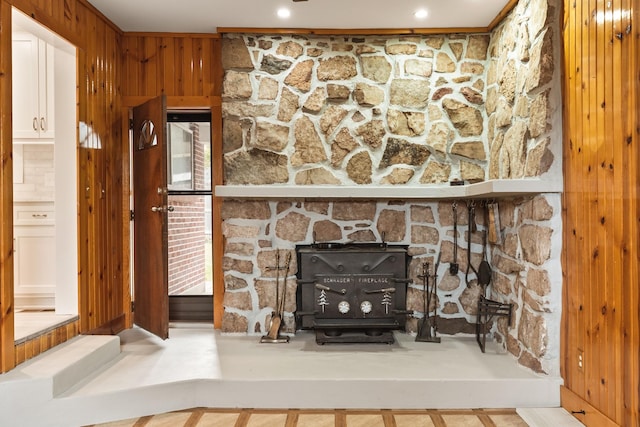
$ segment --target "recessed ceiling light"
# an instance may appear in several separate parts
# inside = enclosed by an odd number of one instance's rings
[[[419,19],[423,19],[427,17],[428,13],[427,10],[423,9],[418,9],[414,14],[415,17]]]
[[[290,17],[290,10],[285,8],[280,8],[282,9],[278,9],[277,13],[278,17],[285,19],[286,18]]]

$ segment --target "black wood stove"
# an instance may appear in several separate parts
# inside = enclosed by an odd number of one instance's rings
[[[407,272],[410,259],[406,246],[377,243],[315,243],[311,245],[300,245],[296,247],[298,271],[297,305],[296,320],[299,328],[316,330],[316,343],[393,343],[394,339],[391,330],[404,329],[407,314],[412,314],[406,307]]]

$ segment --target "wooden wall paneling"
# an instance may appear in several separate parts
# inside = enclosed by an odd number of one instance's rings
[[[612,139],[613,144],[603,144],[606,151],[599,170],[604,179],[604,187],[600,186],[604,195],[605,201],[602,211],[600,233],[605,251],[605,257],[603,263],[603,300],[600,311],[606,342],[611,351],[604,353],[605,362],[602,366],[600,384],[601,394],[606,402],[607,412],[615,419],[616,407],[618,403],[615,384],[615,376],[609,376],[613,373],[611,367],[621,366],[618,356],[620,348],[616,346],[616,332],[620,326],[616,318],[616,309],[615,298],[616,290],[620,290],[620,278],[615,268],[620,252],[619,240],[615,239],[615,223],[616,193],[614,177],[614,170],[617,165],[614,157],[615,153],[615,147],[622,141],[616,141],[614,137],[615,120],[611,114],[613,105],[612,92],[613,83],[619,76],[611,61],[598,61],[598,67],[604,75],[611,76],[599,86],[602,102],[600,106],[600,123],[602,123],[602,140]],[[613,57],[612,46],[610,42],[613,38],[613,19],[605,19],[612,14],[613,1],[599,3],[599,12],[605,17],[604,24],[604,30],[600,35],[598,42],[603,56],[609,58]]]
[[[568,25],[565,29],[565,54],[572,58],[571,68],[565,71],[565,77],[569,76],[565,84],[566,109],[571,119],[564,122],[570,131],[565,134],[570,143],[565,145],[565,152],[569,149],[569,155],[565,155],[565,217],[568,221],[565,225],[565,247],[565,286],[567,298],[564,302],[565,309],[571,311],[564,329],[567,340],[567,365],[564,370],[567,387],[575,391],[584,399],[585,393],[585,368],[578,367],[578,358],[583,355],[586,367],[587,349],[584,330],[586,330],[585,313],[588,308],[584,299],[585,290],[582,285],[588,283],[587,269],[589,258],[584,249],[588,242],[588,234],[585,226],[586,218],[586,211],[581,205],[583,201],[586,171],[585,162],[587,147],[583,139],[584,112],[582,107],[589,99],[582,94],[586,94],[586,66],[582,49],[588,50],[588,41],[585,36],[582,11],[583,2],[565,2],[565,11],[570,15],[567,19]]]
[[[595,78],[589,84],[589,113],[587,118],[589,125],[589,152],[591,156],[589,163],[590,189],[589,217],[591,272],[591,282],[589,287],[590,301],[590,308],[588,313],[590,321],[589,336],[591,347],[591,366],[588,370],[590,377],[588,391],[589,401],[599,407],[606,407],[606,402],[601,395],[602,366],[606,361],[606,354],[599,349],[602,344],[606,345],[605,326],[600,312],[603,302],[603,290],[605,283],[601,273],[604,267],[603,260],[605,256],[606,248],[602,243],[601,227],[602,211],[604,200],[604,183],[600,176],[601,166],[604,159],[605,148],[602,146],[605,140],[601,127],[601,107],[602,99],[599,95],[600,89],[603,82],[602,78]],[[600,62],[596,57],[605,53],[599,50],[598,42],[600,34],[603,29],[598,18],[598,3],[603,0],[589,0],[590,15],[588,19],[589,25],[589,48],[590,56],[588,60],[590,76],[598,76]]]
[[[28,360],[44,352],[57,345],[61,344],[78,335],[79,327],[79,322],[76,320],[59,326],[52,330],[39,335],[18,344],[12,349],[16,360],[16,365]]]
[[[117,95],[118,67],[122,60],[117,39],[122,33],[85,0],[5,0],[1,2],[0,65],[2,72],[0,79],[0,92],[10,93],[11,64],[10,59],[10,14],[12,5],[69,41],[78,47],[78,118],[93,127],[101,137],[103,146],[101,150],[82,148],[78,151],[79,203],[78,226],[79,238],[79,329],[85,332],[112,321],[112,317],[123,311],[123,281],[127,279],[122,273],[124,249],[120,238],[125,208],[122,187],[123,178],[121,137],[119,117],[121,109]],[[13,268],[9,266],[10,260],[2,259],[0,290],[0,339],[0,371],[11,369],[16,353],[13,342],[13,313],[7,309],[12,301]],[[8,242],[12,243],[12,179],[6,181],[6,174],[12,171],[3,165],[0,175],[0,213],[3,219],[0,231],[0,250],[5,254]],[[6,157],[5,150],[11,145],[11,98],[3,95],[0,102],[0,154]],[[30,347],[32,352],[46,347],[41,339],[39,344]],[[118,230],[118,236],[113,235],[112,230]],[[24,348],[17,353],[25,355]],[[120,217],[121,222],[112,220]]]
[[[212,182],[214,186],[223,184],[223,149],[222,126],[222,110],[221,99],[223,72],[221,59],[222,55],[222,40],[218,38],[212,41],[212,53],[211,66],[213,71],[212,76],[211,88],[215,101],[212,105],[211,117],[212,123]],[[213,196],[212,201],[212,207],[213,235],[218,237],[213,239],[213,271],[214,327],[218,329],[222,327],[222,319],[224,312],[223,302],[225,289],[222,262],[224,251],[224,237],[222,229],[222,198]]]
[[[122,49],[123,75],[121,81],[123,95],[138,95],[137,91],[133,89],[137,87],[136,81],[141,78],[141,74],[139,70],[140,62],[137,60],[138,56],[138,38],[123,35],[122,40]]]
[[[576,207],[581,205],[585,193],[586,181],[581,177],[586,175],[586,169],[585,164],[588,152],[588,147],[585,143],[583,130],[584,120],[584,112],[582,108],[575,108],[581,106],[588,101],[585,78],[587,69],[583,59],[588,48],[586,32],[582,23],[582,8],[583,2],[576,2],[576,36],[580,37],[584,43],[576,43],[576,39],[570,41],[576,45],[576,68],[580,70],[578,75],[579,81],[576,99],[569,107],[576,109],[576,127],[577,133],[575,139],[578,149],[579,156],[575,165],[582,173],[576,175]],[[578,317],[579,332],[577,333],[578,357],[582,356],[583,366],[579,371],[579,382],[582,395],[586,386],[586,371],[585,367],[586,361],[587,340],[584,334],[588,326],[586,314],[589,310],[584,298],[588,276],[589,255],[584,255],[585,247],[588,243],[588,236],[586,224],[586,210],[581,207],[577,212],[575,226],[579,233],[579,239],[573,253],[581,255],[573,258],[578,260],[579,270],[574,278],[575,289],[569,291],[575,298],[579,308]],[[573,363],[577,363],[576,358]]]
[[[607,194],[606,226],[612,250],[607,252],[606,266],[607,274],[604,316],[605,320],[607,340],[611,350],[608,354],[608,361],[603,374],[605,379],[603,386],[607,395],[607,412],[614,420],[622,420],[621,402],[623,397],[621,392],[622,382],[616,380],[616,370],[622,367],[621,350],[621,311],[622,305],[619,298],[621,294],[623,280],[621,266],[624,261],[623,252],[623,231],[619,225],[623,223],[623,218],[615,219],[615,212],[623,212],[622,216],[627,215],[622,210],[622,186],[620,170],[623,166],[624,160],[620,155],[624,141],[619,130],[623,120],[615,120],[622,115],[622,99],[614,96],[615,86],[619,89],[622,85],[619,79],[625,75],[619,64],[615,62],[616,52],[619,44],[614,43],[615,12],[620,0],[614,0],[603,6],[603,12],[612,18],[605,21],[605,29],[601,41],[606,57],[613,59],[604,63],[604,73],[611,76],[604,88],[604,114],[605,136],[610,136],[614,144],[608,144],[608,156],[605,170],[609,187]],[[613,84],[616,80],[621,84]]]
[[[175,76],[178,65],[175,61],[175,47],[174,38],[166,35],[161,38],[163,50],[162,62],[164,73],[162,82],[164,93],[168,94],[172,94],[176,93],[175,79],[170,76]]]
[[[87,255],[89,243],[88,222],[90,190],[90,178],[87,169],[89,150],[82,146],[83,140],[78,148],[78,252],[78,281],[79,327],[82,332],[88,330],[87,322],[88,318],[89,297],[87,292],[88,286],[89,259]],[[88,123],[88,108],[86,95],[89,91],[88,64],[87,54],[85,50],[78,50],[77,62],[78,76],[78,120],[84,124]]]
[[[194,59],[192,55],[192,49],[193,45],[192,38],[183,38],[179,39],[180,44],[181,61],[177,63],[182,65],[181,73],[182,79],[178,87],[179,91],[178,95],[194,95],[192,92],[193,66]]]
[[[184,65],[183,65],[185,53],[184,49],[183,38],[173,38],[172,42],[174,46],[173,52],[174,54],[174,62],[175,66],[173,76],[174,92],[172,95],[184,96],[185,92],[184,88],[185,86],[184,79],[185,81]]]
[[[594,366],[591,393],[600,407],[607,408],[608,404],[606,391],[603,386],[605,368],[608,361],[608,352],[604,352],[599,349],[601,345],[607,346],[606,325],[602,312],[606,293],[606,254],[610,249],[606,239],[606,212],[607,182],[603,169],[607,166],[606,161],[609,144],[605,144],[607,137],[605,133],[603,116],[604,92],[603,86],[606,79],[611,77],[604,72],[603,61],[597,60],[598,56],[604,57],[605,53],[601,42],[605,28],[601,13],[603,0],[591,0],[592,14],[590,20],[590,49],[596,56],[589,61],[594,73],[590,75],[601,76],[591,85],[592,97],[590,104],[591,110],[589,118],[592,128],[595,132],[595,137],[590,141],[593,145],[592,151],[595,155],[592,162],[592,172],[596,181],[595,192],[595,198],[592,210],[593,253],[593,267],[597,285],[592,290],[592,300],[591,315],[594,323],[591,330],[592,338]]]
[[[595,427],[616,427],[620,425],[604,415],[603,413],[593,406],[588,403],[580,396],[572,391],[568,388],[563,386],[561,389],[561,398],[563,407],[568,411],[574,414],[577,419],[586,426]]]
[[[0,372],[6,372],[15,366],[14,336],[13,279],[13,200],[13,171],[11,159],[12,147],[12,139],[11,116],[12,102],[11,89],[12,85],[11,74],[11,36],[11,6],[6,2],[1,0],[0,5],[0,217],[2,218],[0,230]]]
[[[578,114],[576,126],[578,133],[576,137],[579,142],[580,156],[576,165],[581,173],[576,174],[578,197],[575,204],[579,209],[576,225],[581,234],[581,239],[573,254],[573,258],[580,258],[582,267],[576,283],[576,289],[571,293],[576,293],[576,298],[580,306],[579,331],[578,341],[581,346],[579,350],[583,357],[583,366],[581,370],[581,392],[584,397],[587,386],[587,363],[591,363],[589,350],[590,346],[590,341],[586,332],[590,325],[588,315],[591,309],[585,294],[588,298],[587,290],[590,283],[588,274],[589,270],[590,256],[588,249],[589,241],[588,224],[588,210],[584,207],[585,195],[589,190],[589,182],[582,177],[587,177],[589,146],[586,140],[590,130],[585,128],[585,110],[583,106],[588,104],[588,65],[584,58],[588,55],[588,34],[586,26],[582,23],[588,3],[582,2],[575,2],[579,4],[577,12],[581,13],[577,16],[578,21],[577,32],[579,44],[579,52],[578,65],[581,71],[580,76],[580,92],[572,107],[577,109]],[[576,44],[576,39],[571,41]]]
[[[94,224],[97,242],[97,273],[93,292],[96,298],[95,317],[95,328],[100,327],[112,313],[110,305],[111,289],[107,265],[109,258],[109,242],[110,244],[106,195],[109,185],[106,167],[111,149],[108,131],[108,116],[105,110],[105,93],[104,89],[105,75],[105,47],[104,43],[105,37],[104,24],[99,20],[95,19],[96,35],[94,48],[95,54],[95,69],[94,96],[93,101],[96,114],[96,128],[101,139],[101,143],[97,154],[95,163],[97,184],[96,193],[98,207]],[[106,293],[99,292],[105,288]]]
[[[581,229],[576,225],[581,211],[577,209],[567,210],[566,205],[575,205],[579,197],[574,175],[565,172],[565,191],[563,195],[563,212],[564,232],[563,270],[565,283],[576,283],[575,277],[582,269],[581,262],[583,258],[569,259],[568,254],[576,250],[583,238]],[[578,2],[564,9],[565,15],[564,43],[565,75],[564,87],[565,99],[576,100],[581,92],[581,75],[579,57],[579,45],[571,42],[568,35],[575,34],[578,26],[575,9],[580,6]],[[581,389],[580,380],[583,379],[582,370],[577,368],[579,351],[584,347],[575,329],[565,328],[566,332],[562,340],[563,348],[561,352],[563,356],[562,373],[566,384]],[[582,317],[581,303],[573,292],[569,292],[568,286],[563,287],[563,325],[571,324],[578,325]],[[582,144],[577,135],[564,132],[564,154],[563,163],[564,167],[577,164],[582,155]],[[565,125],[572,129],[578,128],[580,110],[572,107],[569,102],[564,102],[563,106],[565,113]]]
[[[574,299],[570,298],[567,285],[562,288],[562,308],[561,329],[563,333],[560,342],[561,361],[560,365],[561,375],[566,385],[573,381],[573,370],[569,368],[570,362],[574,360],[575,354],[575,337],[572,330],[569,330],[565,325],[577,323],[577,311],[574,303]],[[575,80],[576,76],[575,65],[575,47],[569,44],[567,36],[573,31],[574,27],[573,15],[570,11],[570,7],[564,6],[563,11],[563,57],[563,77],[562,86],[564,99],[570,99],[575,90]],[[563,244],[565,249],[561,254],[563,277],[563,282],[567,283],[571,273],[568,262],[568,248],[576,246],[575,220],[565,208],[570,201],[574,199],[574,193],[567,190],[573,187],[571,176],[565,174],[563,169],[565,191],[562,194]],[[575,162],[575,144],[568,132],[563,132],[563,168],[569,164]],[[574,127],[575,119],[573,115],[574,110],[568,108],[568,102],[563,102],[563,118],[565,126]]]
[[[78,47],[84,48],[85,33],[79,23],[78,17],[84,14],[91,13],[87,9],[85,0],[66,0],[62,1],[58,0],[54,2],[50,0],[8,0],[9,3],[15,6],[23,12]]]
[[[99,209],[98,187],[101,179],[97,174],[96,164],[99,160],[99,150],[87,146],[87,164],[85,165],[89,183],[88,188],[89,195],[87,220],[88,224],[88,240],[87,255],[89,262],[89,266],[87,287],[84,291],[88,293],[88,305],[85,309],[87,317],[87,331],[97,328],[96,316],[100,314],[97,312],[96,277],[98,277],[100,269],[99,265],[100,245],[98,229],[96,225]],[[88,15],[87,20],[88,36],[87,40],[88,60],[88,84],[87,102],[88,124],[96,134],[99,134],[95,97],[96,87],[96,64],[95,51],[96,37],[95,18]]]
[[[120,130],[120,110],[116,77],[116,70],[121,59],[117,42],[120,34],[94,14],[87,13],[84,19],[84,25],[87,29],[85,78],[86,82],[82,101],[86,103],[85,120],[100,138],[100,147],[80,149],[80,168],[85,194],[79,199],[85,202],[84,210],[81,202],[81,225],[85,222],[86,242],[83,236],[84,250],[81,254],[82,261],[87,267],[87,277],[81,284],[81,310],[83,314],[82,331],[113,331],[109,323],[121,324],[123,313],[123,294],[126,287],[122,273],[123,245],[122,240],[122,219],[129,204],[123,205],[122,177],[124,173],[121,163],[122,140]]]
[[[160,67],[159,65],[158,50],[158,41],[156,37],[143,38],[142,41],[144,47],[142,63],[143,85],[142,90],[142,94],[151,96],[158,93],[159,89],[157,72]]]
[[[123,195],[128,194],[128,180],[126,187],[124,183],[129,170],[124,165],[128,164],[125,157],[128,151],[124,151],[124,147],[128,147],[127,140],[122,132],[120,108],[116,109],[114,105],[120,105],[121,99],[118,86],[116,82],[121,74],[119,67],[120,49],[120,37],[117,33],[111,37],[106,37],[107,63],[107,74],[106,79],[108,83],[105,102],[105,108],[109,116],[108,122],[110,127],[109,136],[111,155],[112,160],[108,162],[109,182],[107,202],[109,203],[109,230],[107,234],[112,241],[109,245],[110,253],[110,269],[109,280],[112,296],[110,305],[112,312],[109,318],[113,319],[124,315],[125,311],[122,304],[128,291],[128,277],[124,275],[125,253],[123,247],[128,244],[128,233],[129,225],[128,212],[129,203],[123,199]]]
[[[585,410],[587,415],[578,417],[587,425],[638,425],[639,350],[638,337],[639,318],[638,287],[638,127],[638,29],[630,35],[630,24],[638,15],[638,2],[631,0],[588,0],[583,2],[565,2],[564,43],[564,158],[565,192],[563,197],[564,245],[563,261],[565,282],[563,308],[562,373],[566,383],[562,394],[563,406],[570,410]],[[581,370],[577,365],[577,357],[581,349],[584,354],[584,365]]]
[[[593,230],[594,226],[593,222],[598,214],[594,215],[595,201],[597,197],[597,183],[594,177],[596,170],[593,166],[595,155],[593,151],[596,145],[593,141],[596,135],[595,118],[595,86],[588,80],[585,87],[586,91],[585,95],[582,121],[583,125],[583,137],[585,153],[585,186],[581,195],[583,199],[582,203],[585,215],[580,225],[586,229],[586,245],[581,249],[589,262],[585,267],[587,274],[585,278],[585,290],[583,303],[586,329],[585,346],[585,389],[587,401],[593,404],[597,397],[593,388],[594,379],[597,375],[596,370],[599,362],[593,358],[596,353],[594,348],[597,344],[594,340],[593,302],[595,301],[595,289],[598,285],[593,274],[594,255],[595,251]],[[582,3],[588,7],[582,9],[586,25],[583,29],[583,42],[581,47],[583,51],[583,66],[587,77],[595,74],[595,62],[590,61],[591,55],[595,55],[595,29],[589,13],[595,0],[590,0]],[[593,120],[590,119],[593,113]]]
[[[130,180],[131,160],[129,126],[129,116],[127,108],[123,108],[120,112],[121,133],[123,142],[121,146],[122,166],[122,196],[121,203],[124,208],[122,221],[123,227],[120,233],[121,234],[122,248],[121,254],[122,260],[122,281],[121,286],[122,298],[121,307],[124,314],[124,328],[131,328],[133,325],[133,316],[131,310],[131,301],[132,303],[131,288],[132,279],[131,272],[131,256],[133,248],[131,244],[131,221],[130,217],[131,201],[131,184]]]
[[[628,202],[624,210],[628,215],[625,222],[627,242],[626,251],[629,261],[624,271],[627,275],[624,282],[622,299],[625,304],[623,324],[623,365],[621,370],[626,378],[624,385],[624,420],[627,425],[640,426],[640,295],[639,290],[640,284],[638,263],[640,252],[638,237],[640,231],[638,222],[639,212],[638,202],[640,194],[639,177],[640,169],[638,165],[640,161],[640,129],[638,125],[640,121],[640,39],[640,6],[637,0],[623,0],[621,10],[624,19],[620,29],[625,36],[627,47],[623,49],[624,62],[627,75],[628,90],[624,92],[625,106],[622,116],[624,121],[625,157],[628,161],[628,166],[625,170],[628,189],[625,193],[624,201]]]
[[[216,54],[215,52],[216,46],[219,42],[219,39],[210,39],[202,39],[202,47],[200,52],[201,54],[199,58],[202,70],[200,80],[201,78],[201,94],[205,96],[214,96],[216,74],[214,70],[214,63],[213,59]]]
[[[205,50],[206,46],[210,46],[205,39],[197,38],[193,40],[193,77],[191,81],[191,93],[194,94],[198,93],[204,95],[208,95],[204,87],[205,71],[204,66]],[[212,53],[210,50],[208,55],[205,56],[211,57]]]
[[[577,272],[582,271],[580,263],[582,258],[573,259],[567,254],[575,252],[582,238],[582,230],[577,226],[580,210],[566,208],[576,205],[579,198],[577,183],[574,176],[569,173],[569,165],[579,164],[579,159],[582,155],[581,148],[581,141],[576,134],[578,128],[580,109],[573,108],[573,104],[578,97],[580,90],[581,81],[579,47],[570,37],[577,35],[577,8],[580,2],[569,5],[565,1],[566,26],[564,30],[564,55],[571,65],[569,69],[565,68],[564,75],[564,98],[568,101],[563,103],[565,112],[564,127],[570,126],[574,133],[564,132],[563,168],[564,182],[563,202],[564,222],[564,237],[563,242],[565,249],[563,253],[564,287],[563,310],[565,314],[563,328],[563,340],[566,351],[564,355],[563,377],[567,386],[572,385],[574,389],[578,387],[579,377],[582,371],[577,368],[578,356],[580,351],[583,347],[580,338],[575,329],[566,327],[570,324],[577,325],[581,318],[581,304],[574,291]],[[573,288],[568,285],[572,284]]]

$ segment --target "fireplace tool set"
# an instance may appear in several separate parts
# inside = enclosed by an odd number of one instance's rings
[[[296,324],[300,329],[315,329],[317,343],[394,343],[392,329],[404,329],[406,316],[415,314],[412,310],[406,310],[406,290],[409,282],[408,271],[411,256],[407,246],[371,242],[361,243],[315,242],[310,245],[297,245],[296,250],[297,261]],[[492,280],[492,270],[487,258],[487,243],[499,244],[500,238],[497,205],[489,201],[482,201],[481,206],[484,210],[484,226],[482,237],[483,252],[481,261],[477,268],[472,265],[471,254],[471,242],[473,233],[479,232],[476,221],[476,201],[467,202],[468,214],[466,284],[470,287],[469,272],[473,272],[483,291],[479,298],[476,323],[476,339],[484,353],[488,327],[494,317],[506,317],[511,321],[513,305],[492,300],[486,297],[487,288]],[[441,338],[437,336],[437,280],[441,254],[439,254],[432,274],[429,263],[422,264],[422,274],[416,276],[422,280],[424,314],[418,323],[417,342],[441,343]],[[287,276],[289,272],[291,253],[287,253],[286,261],[281,265],[280,251],[276,249],[275,266],[269,268],[275,271],[276,302],[267,334],[261,338],[261,343],[289,343],[289,337],[280,335],[285,305]],[[454,257],[447,270],[453,275],[460,274],[457,256],[457,201],[452,204],[454,231]],[[284,272],[284,286],[280,285],[282,269]]]
[[[422,320],[418,324],[418,329],[415,341],[420,342],[426,342],[441,343],[441,338],[436,336],[437,330],[437,295],[436,291],[437,283],[437,272],[440,261],[440,253],[434,269],[434,274],[429,274],[429,263],[423,263],[422,268],[422,274],[418,276],[423,282],[423,300],[424,314]],[[431,318],[431,305],[432,297],[435,303],[434,314]],[[430,284],[430,278],[432,283]]]
[[[483,291],[479,298],[478,303],[476,321],[476,339],[482,352],[485,353],[486,342],[486,338],[488,326],[494,317],[507,317],[510,324],[514,305],[510,303],[502,303],[498,301],[492,300],[486,297],[487,288],[492,279],[492,272],[491,267],[487,259],[486,247],[489,239],[492,243],[499,243],[499,228],[497,210],[497,205],[487,201],[481,203],[484,210],[484,228],[482,237],[483,253],[483,257],[477,269],[472,266],[471,259],[471,233],[477,231],[475,215],[475,203],[473,200],[468,206],[469,228],[467,240],[468,244],[467,249],[468,262],[465,274],[465,280],[468,287],[470,282],[468,276],[470,270],[473,270],[476,276],[478,284],[482,287]]]
[[[286,295],[286,283],[290,265],[291,253],[288,251],[284,267],[280,264],[280,252],[277,248],[275,258],[275,266],[270,268],[276,271],[276,287],[275,310],[272,312],[271,319],[267,335],[261,337],[260,343],[289,343],[289,336],[280,336],[280,331],[282,324]],[[284,270],[283,288],[280,292],[280,270]]]

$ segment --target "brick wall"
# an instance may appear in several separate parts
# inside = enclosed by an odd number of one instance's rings
[[[169,259],[169,295],[178,295],[203,285],[205,280],[205,247],[206,237],[205,214],[205,196],[169,196],[169,205],[174,206],[174,211],[169,214],[168,235]],[[205,185],[205,155],[204,144],[200,142],[197,124],[192,124],[191,128],[194,136],[194,177],[196,189],[202,189]]]

